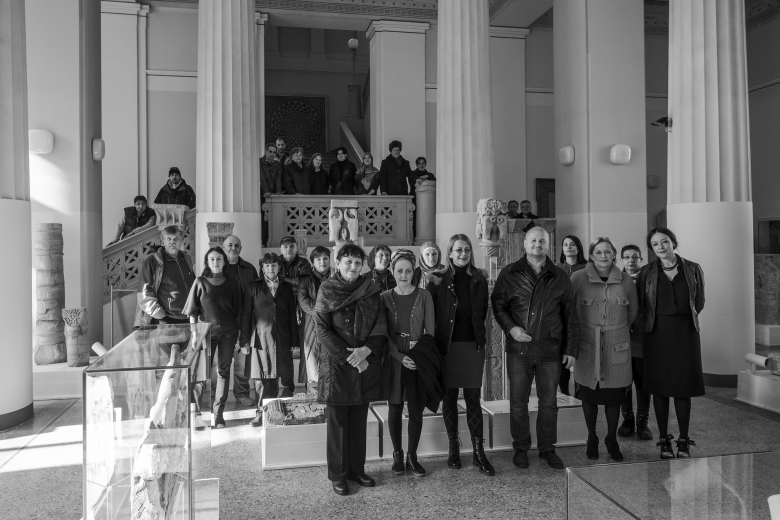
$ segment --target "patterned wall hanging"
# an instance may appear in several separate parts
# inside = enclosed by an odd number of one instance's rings
[[[327,101],[325,97],[279,96],[273,95],[266,95],[266,138],[270,142],[281,136],[285,138],[287,151],[298,146],[302,147],[307,156],[315,152],[327,152]]]

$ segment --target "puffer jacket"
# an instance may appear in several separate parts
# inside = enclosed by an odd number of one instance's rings
[[[524,257],[501,270],[491,296],[491,301],[495,318],[506,336],[506,350],[508,354],[545,360],[561,360],[562,354],[577,358],[579,350],[579,323],[572,293],[572,287],[569,275],[547,258],[542,273],[537,277]],[[516,326],[523,328],[532,339],[530,342],[517,342],[509,332]]]
[[[642,267],[637,282],[637,287],[640,309],[640,313],[644,320],[644,332],[652,332],[655,321],[655,313],[657,297],[657,284],[660,271],[660,259]],[[682,270],[689,287],[689,301],[694,325],[698,332],[700,329],[698,315],[704,309],[705,300],[703,272],[699,264],[685,259],[677,255],[678,260],[682,266]]]
[[[449,348],[458,302],[454,287],[453,274],[450,268],[440,274],[432,274],[428,279],[427,289],[432,297],[436,315],[435,338],[440,350],[441,355],[446,355]],[[485,323],[487,316],[489,294],[487,280],[483,273],[480,269],[471,268],[470,292],[474,314],[472,322],[478,349],[484,347],[487,341],[486,336],[486,327]]]

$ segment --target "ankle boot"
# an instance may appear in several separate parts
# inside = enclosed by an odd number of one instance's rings
[[[448,467],[455,469],[460,469],[461,467],[460,451],[459,449],[461,442],[456,431],[456,433],[448,433],[449,443],[449,453],[447,463]]]
[[[597,460],[599,457],[599,449],[598,451],[599,439],[596,437],[588,437],[587,442],[586,455],[589,460]]]
[[[633,434],[635,429],[635,420],[634,415],[632,410],[626,410],[622,412],[623,421],[617,432],[621,437],[627,437]]]
[[[404,459],[404,454],[403,450],[393,451],[393,462],[391,470],[392,470],[393,474],[397,475],[401,475],[405,474]]]
[[[410,470],[414,476],[418,477],[422,477],[426,475],[426,471],[418,462],[416,453],[411,453],[411,452],[407,454],[406,463],[406,469]]]
[[[605,437],[605,445],[611,458],[617,462],[622,462],[624,459],[622,452],[620,450],[619,445],[616,438]]]
[[[647,413],[638,413],[636,421],[636,428],[637,436],[642,440],[653,440],[653,435],[651,431],[648,426],[649,414]]]
[[[661,459],[671,459],[676,458],[670,441],[674,439],[674,435],[669,434],[665,437],[659,437],[659,441],[656,445],[660,447],[660,455]]]
[[[473,465],[479,468],[480,472],[488,476],[492,476],[495,475],[495,470],[487,458],[484,452],[484,439],[480,437],[472,437],[473,451]]]
[[[676,441],[677,448],[678,450],[677,454],[677,458],[690,458],[689,446],[695,445],[695,442],[688,437],[686,438],[679,437]]]

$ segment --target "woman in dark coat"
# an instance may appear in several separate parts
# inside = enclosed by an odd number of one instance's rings
[[[308,195],[312,192],[309,183],[309,176],[302,162],[303,158],[303,148],[297,147],[292,150],[290,155],[291,161],[284,166],[283,175],[283,185],[285,194],[291,195],[295,194],[302,195]]]
[[[314,153],[310,159],[307,165],[308,176],[309,180],[310,194],[315,195],[327,195],[329,192],[329,178],[328,173],[324,168],[322,154],[318,153]]]
[[[674,436],[668,433],[669,398],[673,398],[680,433],[677,442],[677,459],[690,457],[689,445],[695,445],[689,436],[691,398],[705,394],[702,366],[698,316],[705,304],[703,272],[698,264],[682,258],[674,252],[678,245],[676,237],[669,228],[660,227],[651,229],[647,236],[647,248],[653,250],[658,259],[641,268],[637,285],[640,309],[644,324],[643,354],[644,358],[644,392],[652,394],[655,413],[659,431],[661,458],[675,458],[671,443]]]
[[[256,416],[249,424],[255,427],[262,425],[262,399],[277,398],[279,390],[279,379],[292,379],[293,369],[292,347],[298,344],[298,326],[296,318],[296,297],[292,285],[282,281],[279,276],[282,258],[273,253],[266,253],[260,260],[262,275],[250,284],[244,294],[244,310],[241,320],[241,345],[246,349],[251,348],[250,376],[253,380],[258,399]]]
[[[414,190],[414,177],[408,160],[404,159],[401,154],[402,142],[395,140],[390,143],[389,148],[390,154],[382,162],[380,166],[379,181],[380,189],[382,195],[410,195],[410,188]]]
[[[337,160],[330,168],[329,173],[330,193],[333,195],[355,195],[356,191],[355,182],[356,166],[352,162],[348,160],[348,153],[346,147],[339,147],[337,150]]]
[[[214,393],[213,411],[215,428],[225,428],[223,412],[227,398],[230,374],[234,351],[239,332],[240,317],[242,313],[241,287],[235,279],[226,277],[223,270],[228,261],[227,256],[220,246],[208,250],[205,256],[203,274],[194,281],[182,313],[190,317],[190,323],[207,322],[211,324],[211,360],[217,352],[218,361],[216,387],[213,383]],[[199,413],[203,382],[196,382],[193,388],[193,397]]]
[[[313,268],[310,272],[300,277],[297,290],[298,304],[304,315],[304,326],[303,349],[301,357],[305,370],[299,370],[299,374],[305,372],[307,379],[307,392],[316,393],[319,370],[320,342],[317,337],[314,319],[316,300],[322,282],[330,278],[330,251],[322,246],[317,246],[311,253],[310,258]]]
[[[347,478],[363,486],[372,487],[376,484],[364,471],[366,451],[366,425],[369,403],[382,398],[382,359],[387,349],[387,328],[379,287],[367,277],[360,275],[366,255],[359,246],[349,244],[340,248],[337,255],[337,269],[335,275],[322,283],[316,300],[314,320],[321,346],[318,387],[318,402],[327,405],[327,448],[328,478],[332,481],[333,491],[340,495],[348,494]]]
[[[473,261],[473,248],[469,238],[461,233],[450,237],[447,249],[448,269],[439,276],[432,276],[427,288],[432,296],[436,313],[435,338],[444,359],[444,380],[446,388],[442,408],[443,416],[449,439],[449,451],[448,466],[457,469],[461,468],[458,431],[458,394],[461,387],[466,405],[467,420],[474,450],[473,464],[484,474],[491,476],[496,473],[484,453],[483,423],[480,397],[485,360],[486,330],[485,322],[488,308],[488,284],[483,272],[476,268]]]
[[[396,287],[396,282],[389,269],[392,252],[388,246],[382,245],[378,245],[373,248],[369,254],[367,260],[367,264],[370,270],[368,274],[373,281],[380,287],[381,291],[389,290]]]
[[[585,259],[582,244],[578,237],[572,235],[568,235],[563,239],[561,252],[558,266],[562,268],[570,277],[576,272],[585,268],[588,262]],[[571,370],[562,368],[559,384],[560,392],[566,395],[570,395],[569,385],[570,387]]]

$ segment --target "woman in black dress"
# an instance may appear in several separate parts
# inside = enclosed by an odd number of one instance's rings
[[[698,264],[682,258],[674,252],[678,245],[676,237],[672,231],[661,226],[650,230],[647,236],[647,245],[659,259],[641,268],[637,285],[641,313],[644,323],[644,391],[653,395],[653,403],[659,431],[661,458],[675,458],[670,441],[675,437],[668,433],[669,398],[673,398],[680,434],[676,442],[678,459],[690,457],[689,446],[694,444],[689,435],[689,427],[692,397],[702,396],[705,392],[702,367],[698,316],[705,304],[703,272]]]
[[[569,235],[562,240],[562,248],[558,264],[570,277],[576,272],[584,269],[588,262],[585,260],[582,243],[577,236]],[[570,395],[570,383],[571,373],[570,369],[562,368],[559,384],[560,392],[566,395]]]
[[[467,420],[474,450],[473,464],[484,474],[491,476],[495,474],[495,470],[484,454],[483,424],[480,397],[485,360],[486,330],[485,323],[488,306],[488,287],[486,277],[473,263],[473,248],[469,238],[462,234],[452,235],[447,247],[448,269],[439,276],[432,276],[427,288],[433,298],[436,315],[435,338],[444,359],[445,396],[442,405],[443,416],[449,439],[449,451],[448,466],[457,469],[461,468],[458,431],[458,394],[461,387],[466,405]]]

